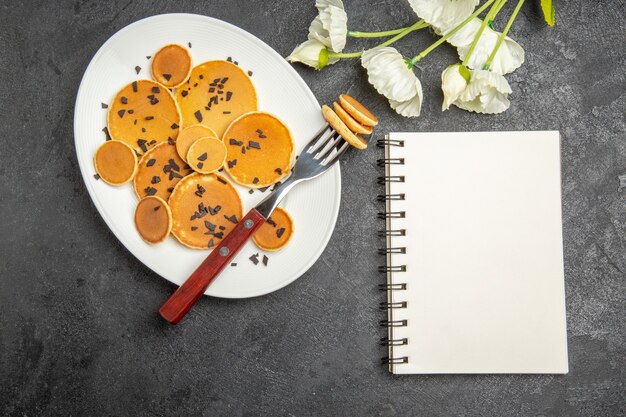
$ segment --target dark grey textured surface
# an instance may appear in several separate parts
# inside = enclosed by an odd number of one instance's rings
[[[287,288],[261,298],[239,301],[204,298],[178,328],[165,325],[156,315],[157,308],[174,287],[144,267],[121,246],[98,215],[82,183],[74,153],[72,124],[74,101],[82,73],[99,46],[117,30],[142,17],[167,12],[193,12],[221,18],[254,33],[284,55],[305,38],[307,27],[314,14],[313,1],[221,1],[5,2],[0,7],[0,197],[0,415],[116,415],[375,415],[614,416],[626,414],[626,285],[625,280],[626,196],[617,192],[617,175],[626,172],[625,94],[626,88],[625,1],[574,1],[557,3],[557,26],[551,31],[542,24],[534,1],[529,1],[511,34],[527,51],[525,66],[508,77],[513,89],[511,110],[494,117],[479,116],[455,109],[441,114],[440,72],[455,59],[453,51],[444,45],[421,64],[426,100],[422,117],[410,120],[396,116],[366,82],[358,62],[342,62],[319,73],[300,66],[296,67],[322,102],[330,102],[344,90],[366,101],[382,120],[377,136],[389,130],[494,130],[559,129],[563,136],[564,229],[570,372],[567,376],[392,376],[377,363],[383,352],[377,341],[385,332],[376,325],[382,314],[375,308],[383,296],[374,287],[384,279],[375,270],[381,259],[373,255],[382,242],[374,233],[381,225],[375,219],[379,149],[352,153],[343,164],[342,206],[336,229],[325,253],[309,272]],[[377,30],[408,24],[415,19],[404,1],[346,1],[352,29]],[[435,37],[421,32],[397,44],[407,56],[424,48]],[[349,43],[349,51],[367,45],[358,41]]]

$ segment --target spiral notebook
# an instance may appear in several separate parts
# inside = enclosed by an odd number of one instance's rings
[[[389,315],[380,323],[388,328],[388,337],[382,340],[388,347],[388,356],[382,360],[394,374],[539,373],[561,374],[568,373],[561,209],[560,134],[554,131],[535,132],[417,133],[392,133],[378,143],[385,148],[385,158],[378,162],[385,167],[385,175],[379,179],[385,184],[387,194],[380,196],[387,206],[380,216],[386,219],[386,247],[380,250],[386,257],[386,265],[381,268],[388,281],[380,286],[387,291],[387,301],[381,305]]]

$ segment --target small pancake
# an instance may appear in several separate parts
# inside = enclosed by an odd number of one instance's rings
[[[149,150],[140,160],[134,180],[134,188],[136,193],[140,199],[147,196],[155,195],[167,201],[173,189],[180,180],[192,172],[191,168],[181,159],[176,151],[175,145],[167,143],[163,143]]]
[[[333,104],[333,108],[338,117],[341,119],[352,132],[360,134],[371,134],[373,130],[371,126],[366,126],[361,124],[357,121],[349,114],[345,110],[339,103],[335,102]]]
[[[175,188],[170,198],[169,203],[172,213],[173,223],[172,234],[185,246],[198,249],[210,249],[218,245],[221,241],[235,226],[238,221],[242,219],[242,205],[240,197],[233,185],[223,177],[217,174],[204,174],[194,173],[181,180]]]
[[[366,126],[372,127],[378,125],[378,119],[365,107],[359,102],[357,100],[346,94],[339,95],[340,103],[347,112],[355,119],[360,123]]]
[[[205,125],[213,129],[220,138],[231,122],[244,113],[257,110],[257,97],[255,89],[248,75],[236,65],[226,61],[208,61],[193,68],[189,80],[176,90],[176,99],[180,107],[184,126],[199,123]]]
[[[167,142],[169,137],[174,141],[178,136],[181,123],[180,113],[172,95],[166,87],[153,81],[147,80],[140,80],[129,84],[120,90],[109,107],[108,118],[108,129],[111,137],[129,144],[133,149],[142,154],[149,148],[163,142]]]
[[[96,171],[102,180],[111,185],[120,185],[128,182],[134,177],[137,170],[137,158],[132,148],[124,142],[113,140],[104,143],[99,147],[94,157],[94,163]]]
[[[211,137],[197,139],[190,147],[187,156],[187,160],[192,169],[200,173],[207,174],[216,171],[223,166],[225,161],[227,152],[224,144],[220,139]]]
[[[367,143],[361,138],[353,133],[332,109],[326,105],[322,105],[322,113],[325,119],[333,129],[335,129],[348,143],[356,148],[361,150],[367,148]]]
[[[277,251],[286,245],[290,239],[293,233],[293,221],[290,215],[284,209],[277,207],[269,218],[254,234],[252,238],[254,242],[260,249],[268,251]]]
[[[139,234],[144,241],[150,244],[155,244],[164,241],[170,233],[172,226],[172,218],[170,209],[167,203],[159,197],[155,196],[149,196],[140,200],[136,208],[134,217],[135,225]]]
[[[192,68],[192,58],[188,50],[182,46],[177,44],[171,44],[163,47],[154,55],[151,66],[151,70],[153,78],[160,83],[169,88],[174,88],[178,87],[188,79]]]
[[[211,137],[218,138],[215,132],[210,128],[204,125],[196,124],[185,128],[181,131],[176,141],[176,148],[179,155],[187,163],[186,157],[190,147],[195,140],[205,137]]]
[[[227,155],[225,169],[236,183],[253,188],[260,188],[268,186],[280,180],[289,174],[292,166],[294,156],[294,144],[289,130],[286,125],[275,116],[264,112],[251,112],[241,116],[232,123],[225,132],[222,138],[227,148]]]

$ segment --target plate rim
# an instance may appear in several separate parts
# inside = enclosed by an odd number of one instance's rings
[[[143,262],[133,249],[127,246],[113,226],[114,222],[104,213],[99,201],[95,196],[95,189],[89,180],[90,176],[85,162],[81,160],[78,150],[78,103],[84,92],[86,75],[94,66],[96,61],[115,37],[137,25],[144,24],[149,21],[164,19],[174,16],[193,19],[204,20],[212,24],[221,25],[238,32],[267,51],[273,57],[284,62],[284,66],[294,77],[317,108],[321,109],[317,99],[308,85],[292,66],[288,64],[280,54],[264,41],[253,34],[231,23],[209,16],[192,13],[165,13],[145,17],[135,21],[121,28],[111,35],[98,49],[83,72],[74,104],[73,126],[74,140],[74,150],[84,184],[91,200],[99,215],[116,238],[133,257],[158,276],[174,285],[179,286]],[[203,295],[217,298],[232,299],[243,299],[263,296],[286,287],[304,275],[317,261],[326,249],[335,229],[341,203],[341,193],[342,185],[340,164],[335,164],[331,171],[335,173],[337,187],[333,200],[331,225],[325,234],[317,251],[304,266],[289,279],[252,295],[214,295],[208,293],[211,287],[207,289]]]

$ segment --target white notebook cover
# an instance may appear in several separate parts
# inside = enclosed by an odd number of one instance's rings
[[[406,229],[406,236],[388,237],[387,247],[406,247],[406,254],[388,254],[388,265],[406,265],[406,272],[388,273],[388,283],[406,283],[406,290],[389,291],[389,302],[407,302],[407,307],[389,310],[391,320],[407,320],[407,326],[390,328],[390,340],[407,339],[407,345],[390,347],[391,358],[407,357],[407,363],[390,365],[390,371],[397,374],[466,373],[547,373],[562,374],[568,371],[562,233],[560,155],[560,134],[555,131],[535,132],[443,133],[391,133],[388,139],[404,141],[404,147],[386,146],[386,158],[404,158],[404,165],[387,165],[386,175],[404,176],[405,182],[387,183],[387,194],[405,194],[405,200],[388,202],[387,211],[404,211],[407,217],[387,220],[387,229]]]

